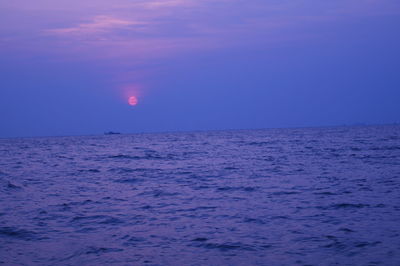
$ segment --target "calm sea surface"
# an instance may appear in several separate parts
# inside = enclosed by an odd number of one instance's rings
[[[400,265],[400,126],[378,126],[374,127],[350,127],[232,131],[40,138],[14,139],[0,139],[0,264],[13,265],[294,265]]]

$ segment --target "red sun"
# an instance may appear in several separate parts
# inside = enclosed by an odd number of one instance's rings
[[[133,106],[137,105],[138,101],[138,99],[134,96],[130,96],[132,97],[129,97],[128,101],[129,105]]]

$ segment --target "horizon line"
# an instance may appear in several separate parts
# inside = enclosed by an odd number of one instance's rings
[[[129,135],[152,134],[166,134],[171,133],[175,134],[197,132],[195,133],[204,132],[232,131],[247,131],[262,130],[285,129],[298,129],[329,128],[352,127],[363,127],[386,126],[399,126],[400,122],[395,122],[391,123],[357,123],[347,124],[325,125],[301,126],[275,127],[245,128],[238,128],[216,129],[204,129],[182,130],[151,131],[133,132],[126,132],[112,131],[108,130],[101,133],[86,134],[56,135],[48,135],[26,136],[11,136],[1,137],[0,135],[0,140],[15,139],[22,139],[45,138],[53,138],[74,137],[105,136],[107,132],[113,132],[118,133],[114,135]]]

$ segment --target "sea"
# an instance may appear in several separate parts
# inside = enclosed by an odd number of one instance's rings
[[[396,125],[369,126],[188,132],[0,139],[0,265],[393,265],[400,266],[400,126]]]

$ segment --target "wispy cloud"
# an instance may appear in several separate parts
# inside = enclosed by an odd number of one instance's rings
[[[395,7],[399,5],[397,0],[340,0],[327,3],[323,2],[319,3],[310,0],[292,1],[254,0],[250,3],[242,0],[113,0],[89,0],[85,1],[75,0],[61,0],[56,4],[50,0],[38,0],[38,4],[23,4],[24,0],[7,0],[11,7],[42,9],[43,18],[35,21],[24,13],[8,23],[0,24],[0,32],[4,28],[2,39],[9,38],[8,42],[1,41],[0,45],[6,45],[16,50],[19,46],[28,51],[36,47],[40,50],[47,45],[46,52],[75,53],[80,55],[71,58],[81,59],[90,55],[100,58],[121,57],[129,58],[129,63],[141,58],[150,58],[168,56],[190,52],[196,53],[201,50],[224,49],[259,46],[265,47],[270,44],[286,42],[306,38],[318,38],[320,31],[314,30],[317,25],[331,24],[358,16],[365,16],[385,11],[390,7]],[[30,40],[30,45],[26,46],[22,40]],[[12,22],[25,21],[15,28],[17,24]]]
[[[147,23],[140,21],[127,20],[105,15],[100,16],[95,16],[91,21],[84,23],[79,24],[76,26],[63,28],[51,29],[45,30],[46,33],[58,34],[62,35],[75,34],[77,35],[102,33],[106,33],[114,30],[128,28],[134,26],[142,26]]]
[[[194,2],[189,0],[156,0],[154,1],[148,1],[141,3],[142,6],[148,8],[162,8],[169,7],[186,6],[193,5]]]

